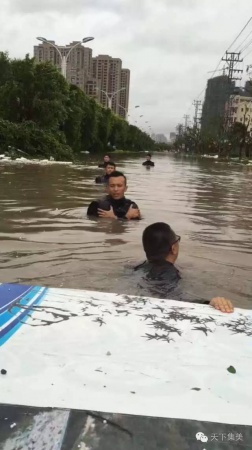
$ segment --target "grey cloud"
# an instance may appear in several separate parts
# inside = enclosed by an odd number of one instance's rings
[[[154,131],[167,132],[172,131],[205,85],[208,77],[207,71],[213,70],[227,47],[251,15],[251,0],[171,0],[76,0],[72,2],[68,0],[1,0],[0,31],[0,39],[3,50],[9,50],[12,56],[23,56],[28,52],[32,53],[32,46],[36,43],[35,36],[41,34],[60,43],[68,42],[84,34],[96,36],[91,46],[95,54],[104,53],[123,59],[123,65],[131,70],[131,82],[130,105],[140,104],[144,119],[149,121]]]
[[[27,13],[31,14],[39,12],[56,12],[60,14],[64,14],[68,13],[72,14],[76,14],[80,13],[84,11],[93,10],[97,9],[98,10],[112,11],[116,13],[121,11],[120,0],[76,0],[72,1],[66,0],[45,0],[41,1],[27,0],[10,0],[10,5],[13,11],[23,13]]]

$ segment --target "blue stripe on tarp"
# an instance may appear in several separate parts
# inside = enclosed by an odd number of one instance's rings
[[[39,291],[42,288],[39,286],[35,286],[28,290],[28,292],[23,295],[16,298],[15,301],[11,302],[7,310],[1,313],[0,314],[0,334],[1,336],[1,331],[5,324],[11,320],[14,316],[22,313],[24,309],[19,306],[23,306],[25,307]]]
[[[43,288],[38,286],[36,287],[32,287],[33,292],[30,292],[18,301],[20,305],[25,305],[31,298],[36,296],[41,289],[41,292],[35,300],[29,304],[25,310],[22,307],[14,306],[11,310],[10,316],[13,318],[14,314],[13,311],[20,312],[17,316],[12,322],[5,326],[0,327],[0,347],[21,327],[28,318],[30,313],[32,313],[32,307],[41,303],[47,291],[47,288]]]
[[[12,303],[16,300],[17,300],[25,294],[33,289],[33,287],[31,286],[14,284],[10,284],[6,283],[8,284],[0,284],[0,313],[8,309],[11,304]]]

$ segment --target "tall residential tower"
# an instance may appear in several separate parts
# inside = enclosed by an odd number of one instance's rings
[[[127,119],[128,106],[129,102],[130,74],[129,69],[122,69],[122,60],[119,58],[113,58],[108,55],[99,55],[96,57],[92,57],[92,49],[85,47],[80,42],[71,52],[67,60],[66,78],[69,83],[77,86],[85,92],[88,96],[92,97],[104,107],[109,107],[108,95],[112,101],[112,109],[114,113],[121,116],[122,118]],[[63,56],[67,56],[69,51],[77,42],[75,41],[65,46],[58,46],[59,52],[56,50],[54,41],[48,41],[40,44],[34,47],[34,57],[39,62],[49,61],[60,69],[61,67],[61,59],[59,53]],[[117,90],[121,92],[116,94]]]

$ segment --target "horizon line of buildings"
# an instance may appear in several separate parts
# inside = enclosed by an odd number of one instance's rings
[[[244,124],[247,128],[248,132],[252,132],[252,83],[249,81],[246,82],[244,87],[236,87],[235,82],[230,80],[227,75],[219,75],[208,80],[202,112],[201,123],[201,128],[203,132],[206,131],[213,133],[218,131],[223,123],[227,128],[238,122]]]
[[[235,81],[231,81],[227,75],[221,75],[208,79],[202,108],[201,118],[196,121],[196,126],[203,131],[212,135],[217,135],[223,126],[227,129],[235,123],[241,123],[247,127],[247,131],[252,135],[252,80],[247,81],[243,87],[239,87],[235,85]],[[175,142],[177,136],[181,136],[187,127],[182,124],[178,124],[175,132],[170,132],[170,142]]]
[[[109,98],[108,94],[110,94],[112,111],[123,119],[127,119],[129,102],[130,78],[130,70],[123,67],[121,58],[114,58],[108,55],[100,55],[93,57],[92,49],[84,46],[76,41],[74,41],[68,45],[64,46],[58,46],[59,52],[54,46],[56,42],[51,40],[34,46],[34,57],[37,62],[44,62],[49,61],[60,70],[61,66],[61,60],[60,53],[64,57],[66,57],[70,49],[75,46],[69,55],[67,61],[66,78],[69,83],[77,86],[84,91],[86,95],[93,98],[104,107],[109,107]],[[117,90],[121,92],[116,94]]]

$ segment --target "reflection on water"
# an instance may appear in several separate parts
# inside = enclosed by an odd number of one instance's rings
[[[127,195],[140,206],[143,218],[140,222],[124,222],[104,220],[91,220],[86,217],[86,208],[90,201],[104,193],[104,187],[95,185],[94,178],[101,170],[97,168],[97,161],[88,161],[86,166],[68,166],[0,165],[0,282],[19,282],[52,286],[100,290],[132,294],[136,294],[138,282],[137,275],[128,267],[130,263],[144,259],[141,243],[141,235],[145,226],[155,221],[167,221],[182,237],[181,250],[178,265],[183,275],[182,285],[185,291],[198,297],[209,298],[216,294],[231,297],[236,305],[251,308],[252,276],[252,196],[252,167],[234,166],[207,160],[193,161],[187,158],[179,159],[158,154],[154,159],[156,167],[148,170],[141,165],[142,159],[138,157],[117,157],[118,169],[124,171],[128,177],[129,190]]]

